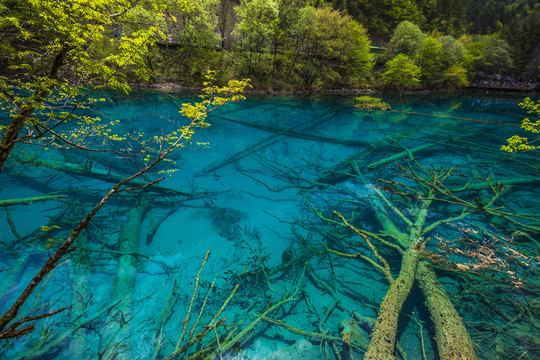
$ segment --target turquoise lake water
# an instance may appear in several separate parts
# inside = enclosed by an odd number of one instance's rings
[[[415,245],[432,268],[463,323],[480,359],[540,359],[540,262],[540,156],[536,153],[507,154],[498,149],[513,134],[524,134],[519,128],[502,124],[519,124],[527,114],[517,106],[522,96],[465,95],[383,96],[394,111],[371,111],[354,108],[354,96],[286,97],[249,97],[245,102],[230,104],[210,114],[210,127],[198,130],[189,145],[171,154],[171,161],[142,179],[148,182],[162,175],[155,172],[178,168],[156,186],[115,196],[101,209],[75,243],[75,251],[64,257],[24,306],[17,319],[66,308],[62,313],[33,322],[37,329],[20,339],[2,340],[1,359],[162,359],[176,351],[177,358],[270,359],[355,359],[362,359],[389,283],[383,271],[386,263],[393,278],[398,278],[403,252]],[[0,207],[0,309],[4,314],[61,242],[116,182],[138,170],[137,162],[111,154],[18,145],[0,177],[0,201],[59,194],[59,199]],[[119,134],[144,132],[145,136],[161,136],[183,120],[178,113],[181,102],[194,100],[192,96],[174,93],[134,92],[128,96],[106,93],[95,113],[106,121],[119,120],[114,130]],[[438,359],[435,326],[417,280],[403,305],[399,319],[396,355],[398,359]],[[426,200],[431,198],[421,236],[409,238]],[[345,226],[336,211],[370,241]],[[136,150],[140,143],[131,140],[129,146]]]

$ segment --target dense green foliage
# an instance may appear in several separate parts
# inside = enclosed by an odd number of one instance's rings
[[[210,17],[208,11],[201,6],[207,3],[187,0],[169,0],[165,2],[134,3],[128,0],[74,0],[58,2],[39,0],[11,0],[0,2],[0,12],[2,16],[0,23],[0,61],[4,66],[0,79],[0,108],[11,120],[0,123],[0,172],[17,143],[28,143],[40,145],[46,148],[78,148],[95,152],[114,152],[118,155],[134,158],[135,146],[140,149],[149,148],[156,143],[161,144],[167,138],[153,139],[144,139],[142,134],[115,133],[116,121],[104,121],[100,117],[88,115],[83,111],[101,99],[92,96],[99,89],[104,87],[130,91],[129,81],[148,81],[155,73],[153,64],[157,61],[151,57],[157,42],[164,41],[173,36],[195,42],[198,46],[182,47],[182,57],[200,59],[204,56],[204,47],[198,48],[204,42],[217,41],[218,37],[207,22]],[[197,76],[203,76],[207,84],[208,71],[202,65]],[[176,31],[179,17],[182,21],[181,31]],[[150,161],[151,157],[146,155],[144,162]],[[211,103],[216,106],[223,104]]]
[[[366,0],[342,0],[338,2],[332,1],[334,5],[346,10],[368,28],[369,33],[377,37],[388,38],[399,23],[404,20],[408,20],[419,26],[426,32],[437,32],[458,37],[464,34],[471,34],[488,35],[500,32],[511,47],[514,63],[518,71],[536,72],[539,63],[540,53],[539,43],[540,39],[540,3],[535,0],[386,0],[382,1]]]
[[[370,110],[372,109],[383,110],[388,111],[386,110],[391,110],[391,106],[386,102],[384,102],[381,98],[368,96],[359,96],[361,97],[356,97],[355,102],[355,107],[359,108],[360,109],[366,109]]]
[[[413,56],[417,54],[426,36],[417,25],[409,21],[405,20],[398,24],[398,25],[395,29],[390,40],[390,46],[409,56]]]
[[[419,87],[421,69],[404,54],[399,54],[392,60],[391,60],[386,63],[387,71],[382,74],[382,80],[386,86],[397,90],[402,89],[413,89]]]
[[[144,8],[125,0],[86,0],[55,2],[39,0],[14,0],[0,2],[0,62],[3,66],[4,74],[0,74],[0,103],[2,110],[8,112],[11,118],[9,125],[0,124],[2,139],[0,143],[0,172],[16,142],[38,142],[52,147],[63,146],[85,146],[85,139],[90,135],[95,146],[102,148],[110,141],[121,140],[119,136],[112,133],[108,125],[100,123],[100,119],[76,115],[73,110],[83,108],[96,100],[89,96],[96,89],[103,86],[128,91],[127,76],[148,80],[149,72],[144,62],[145,56],[156,39],[163,36],[161,29],[162,20],[143,26],[139,22],[142,14],[163,12],[166,7],[156,4],[146,4]],[[94,84],[94,90],[85,90],[80,84]],[[62,129],[68,122],[72,126],[69,132],[63,134]],[[115,36],[120,30],[129,35]]]
[[[267,90],[310,90],[383,86],[402,89],[388,82],[389,76],[381,77],[389,70],[386,64],[398,54],[405,54],[421,70],[419,88],[430,89],[463,87],[479,76],[511,75],[515,78],[533,78],[538,76],[540,61],[540,3],[524,0],[383,0],[202,0],[194,2],[171,0],[157,2],[131,3],[113,0],[95,2],[94,8],[83,2],[68,1],[62,3],[69,23],[61,16],[55,17],[55,4],[48,7],[40,1],[2,0],[0,6],[2,35],[0,39],[0,69],[10,79],[49,71],[58,47],[67,35],[79,41],[85,55],[74,58],[76,66],[63,67],[60,78],[121,86],[123,81],[139,81],[170,82],[186,85],[200,84],[207,69],[216,69],[219,80],[250,77],[255,88]],[[40,54],[31,51],[34,46],[43,46],[50,50]],[[128,52],[141,45],[150,46],[150,51]],[[32,17],[36,12],[44,22],[40,25]],[[375,54],[371,52],[370,44],[380,46]],[[119,49],[132,55],[123,59]],[[110,67],[112,63],[123,71],[119,72]],[[112,75],[104,80],[103,73],[108,71]],[[61,25],[54,29],[52,19]],[[103,12],[104,6],[108,7],[106,17]],[[44,25],[44,30],[33,31]]]

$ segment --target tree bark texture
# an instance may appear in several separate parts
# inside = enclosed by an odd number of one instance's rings
[[[435,329],[435,339],[437,344],[439,355],[441,360],[477,360],[473,344],[465,327],[453,304],[439,282],[437,276],[430,265],[423,261],[418,265],[416,277],[419,285],[426,299],[426,304],[431,316]]]
[[[364,358],[366,360],[387,360],[394,359],[395,342],[397,333],[398,319],[402,309],[403,304],[407,298],[414,283],[417,266],[421,257],[417,250],[411,248],[404,254],[399,276],[390,286],[381,304],[376,324],[372,334],[370,344]]]

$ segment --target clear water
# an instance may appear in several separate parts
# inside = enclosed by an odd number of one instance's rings
[[[356,110],[353,97],[252,97],[242,103],[230,105],[210,114],[211,127],[198,131],[192,145],[171,155],[180,170],[158,186],[195,194],[191,197],[147,190],[113,198],[89,224],[85,240],[77,239],[75,251],[66,256],[26,303],[18,317],[31,316],[67,307],[66,311],[34,322],[37,330],[23,337],[2,342],[1,359],[161,359],[174,352],[190,313],[179,349],[192,339],[194,344],[177,358],[188,358],[200,351],[211,358],[246,359],[296,359],[335,358],[332,344],[343,359],[362,357],[389,282],[374,264],[382,265],[361,237],[346,228],[333,211],[339,211],[352,225],[373,235],[371,241],[397,278],[402,257],[395,247],[383,244],[390,220],[405,235],[411,230],[404,219],[416,220],[421,195],[404,196],[425,186],[415,175],[428,180],[452,167],[456,173],[444,182],[461,201],[438,194],[428,210],[426,226],[438,222],[438,226],[424,235],[426,258],[431,258],[440,281],[464,322],[480,359],[540,359],[538,328],[539,310],[539,254],[540,166],[538,154],[509,155],[497,150],[518,128],[485,122],[519,123],[526,114],[517,107],[520,96],[460,96],[384,97],[396,112]],[[10,161],[1,175],[0,200],[56,193],[67,195],[60,201],[46,201],[0,208],[0,311],[5,312],[58,245],[113,184],[98,179]],[[179,104],[189,99],[186,95],[142,92],[125,97],[110,93],[98,110],[103,117],[122,120],[118,129],[157,135],[178,117]],[[433,325],[421,291],[414,285],[401,313],[397,337],[400,359],[438,359]],[[136,169],[129,161],[76,151],[45,150],[18,146],[16,151],[47,160],[95,168],[125,176]],[[335,339],[351,319],[355,322],[352,348]],[[495,189],[457,191],[467,183],[481,183],[488,176]],[[292,300],[264,315],[283,322],[278,324],[259,318],[260,314],[287,297]],[[507,190],[489,205],[499,181],[510,179]],[[147,204],[140,219],[127,217],[142,202]],[[127,236],[137,247],[128,251],[118,245]],[[362,254],[365,259],[341,257],[326,249],[348,254]],[[380,165],[373,165],[400,152],[406,156]],[[239,287],[223,311],[219,311],[238,283]],[[218,313],[215,321],[225,318],[216,328],[206,327]],[[209,248],[210,257],[196,278]],[[406,152],[426,144],[433,145],[415,152]],[[44,232],[40,226],[59,226]],[[234,346],[229,340],[240,333]]]

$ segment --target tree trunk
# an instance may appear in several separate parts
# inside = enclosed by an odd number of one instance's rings
[[[399,276],[390,286],[381,304],[376,324],[372,334],[370,344],[364,358],[366,360],[386,360],[395,359],[394,355],[395,343],[397,332],[398,320],[403,304],[407,298],[413,285],[418,264],[421,256],[417,250],[411,248],[404,254]]]
[[[422,261],[418,266],[416,278],[421,289],[426,299],[426,304],[430,312],[435,329],[435,339],[437,344],[439,355],[441,360],[477,360],[473,344],[465,327],[460,317],[445,291],[439,282],[437,277],[432,268],[428,263]]]
[[[111,302],[120,301],[119,305],[109,314],[102,336],[102,359],[107,360],[132,360],[130,337],[131,339],[131,326],[133,302],[133,294],[137,269],[137,258],[133,255],[120,255]],[[140,203],[129,212],[127,221],[118,239],[118,251],[126,253],[136,252],[138,249],[140,228],[144,214],[147,210],[148,204],[144,203]]]
[[[414,283],[418,264],[421,258],[421,254],[416,248],[416,244],[421,238],[423,229],[427,216],[427,210],[433,200],[423,200],[416,218],[415,222],[412,226],[408,239],[404,239],[400,240],[402,246],[408,248],[403,257],[399,276],[391,284],[381,304],[376,324],[372,334],[371,342],[365,355],[364,359],[369,360],[384,360],[395,359],[394,352],[398,326],[398,321],[402,308],[403,304],[407,298]],[[434,195],[429,191],[428,198]]]
[[[2,172],[4,164],[9,156],[14,146],[16,141],[26,122],[41,104],[56,85],[58,72],[61,67],[70,48],[64,44],[56,55],[50,72],[48,76],[48,81],[44,82],[27,100],[20,108],[18,112],[13,118],[8,128],[4,134],[0,146],[0,173]]]
[[[37,105],[36,104],[42,102],[49,91],[42,89],[37,91],[29,100],[26,104],[22,106],[18,113],[12,120],[8,128],[2,138],[0,145],[0,172],[2,172],[4,164],[7,160],[11,151],[14,147],[15,143],[27,120],[35,110]]]
[[[112,171],[103,169],[96,167],[92,167],[92,164],[81,165],[65,162],[60,162],[40,159],[33,157],[26,157],[20,156],[13,154],[14,158],[25,164],[42,167],[64,172],[70,174],[83,176],[100,180],[111,183],[117,183],[125,179],[125,175],[120,174]],[[181,196],[194,197],[199,195],[192,193],[184,192],[154,184],[146,190],[172,196],[176,195]],[[142,179],[135,178],[126,182],[128,185],[137,187],[146,185],[149,182]],[[8,202],[6,205],[10,205]]]
[[[89,296],[87,286],[90,281],[91,273],[90,269],[91,265],[87,252],[76,251],[73,256],[74,261],[71,271],[74,283],[73,288],[73,297],[71,311],[72,323],[76,323],[80,316],[84,314],[88,306]],[[70,338],[69,349],[69,353],[71,357],[76,358],[85,352],[89,344],[86,334],[87,330],[82,327],[75,330],[73,334]],[[88,247],[88,242],[87,229],[83,229],[77,239],[76,246],[83,247]]]
[[[11,302],[18,285],[21,283],[20,279],[27,266],[27,263],[29,259],[29,254],[22,254],[9,269],[4,275],[4,279],[0,284],[0,304],[2,304],[0,307],[0,311],[4,311],[3,307],[8,305],[9,302]]]

